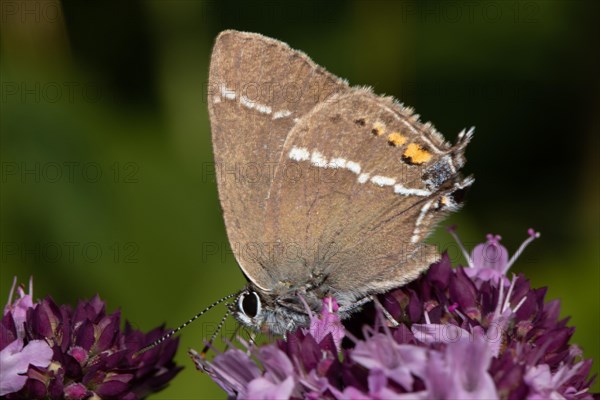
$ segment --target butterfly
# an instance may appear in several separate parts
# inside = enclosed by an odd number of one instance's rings
[[[238,264],[248,281],[247,287],[235,295],[230,311],[241,324],[256,331],[281,334],[309,324],[309,311],[320,311],[323,298],[330,296],[337,300],[340,314],[344,319],[375,295],[403,285],[413,280],[438,258],[436,248],[423,242],[435,226],[449,213],[460,209],[465,191],[473,182],[473,177],[461,177],[460,170],[465,163],[464,151],[472,136],[473,129],[461,132],[453,145],[446,142],[430,123],[422,123],[414,112],[390,97],[379,96],[366,87],[353,87],[315,63],[304,53],[292,49],[283,42],[257,34],[228,30],[217,36],[210,63],[208,102],[219,195],[228,237]]]

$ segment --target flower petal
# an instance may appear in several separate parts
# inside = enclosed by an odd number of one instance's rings
[[[413,324],[411,328],[413,334],[416,339],[426,344],[441,343],[450,343],[458,341],[462,339],[468,339],[472,336],[469,332],[453,324]]]
[[[506,248],[499,243],[499,238],[488,235],[488,242],[477,245],[472,251],[471,256],[472,261],[475,268],[489,268],[499,272],[504,273],[504,269],[508,263],[508,252]]]
[[[69,400],[79,400],[83,399],[88,396],[89,392],[85,386],[80,383],[71,383],[70,385],[66,386],[64,390],[65,398]]]
[[[53,352],[49,345],[45,341],[39,340],[31,340],[24,348],[22,339],[17,339],[6,347],[0,353],[0,369],[2,372],[0,375],[0,394],[1,396],[18,391],[24,386],[27,379],[26,373],[30,364],[36,366],[45,368],[49,365],[52,358]]]
[[[259,348],[259,358],[266,371],[275,378],[275,381],[279,382],[294,374],[294,368],[290,359],[286,354],[274,345],[269,345]]]
[[[295,384],[293,377],[290,376],[281,383],[274,383],[262,377],[255,379],[248,384],[248,389],[246,395],[241,397],[243,398],[255,400],[285,400],[290,398],[293,392]]]

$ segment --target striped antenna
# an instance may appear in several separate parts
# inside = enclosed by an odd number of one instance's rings
[[[183,324],[164,335],[149,345],[134,353],[134,357],[136,357],[151,349],[160,344],[167,339],[171,337],[178,332],[197,319],[205,313],[217,305],[233,297],[238,295],[238,293],[234,293],[224,297],[216,301]],[[225,317],[224,317],[219,325],[218,331],[222,325],[226,317],[230,314],[229,309]],[[211,344],[216,334],[216,332],[211,339]]]
[[[229,309],[228,309],[226,313],[221,320],[218,325],[214,333],[206,344],[202,350],[200,354],[200,357],[205,358],[208,351],[212,345],[218,334],[221,330],[226,320],[230,314],[231,313]]]

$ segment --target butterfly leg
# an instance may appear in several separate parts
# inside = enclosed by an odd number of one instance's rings
[[[370,295],[363,298],[348,306],[340,308],[339,311],[340,314],[352,313],[352,312],[357,310],[360,307],[369,302],[373,301],[376,307],[378,307],[389,322],[392,326],[396,327],[400,325],[380,302],[375,295]]]
[[[364,305],[372,301],[373,300],[372,296],[369,295],[359,300],[354,303],[347,306],[342,307],[337,311],[341,314],[349,314],[355,311]]]
[[[249,341],[251,345],[255,345],[256,341],[256,336],[258,335],[254,332],[250,332],[249,337]]]
[[[283,339],[286,340],[287,340],[287,332],[293,330],[295,326],[293,319],[290,319],[283,334]]]
[[[393,317],[388,311],[381,303],[378,299],[376,295],[372,295],[371,297],[375,304],[381,311],[386,318],[391,324],[394,328],[400,325],[398,321],[396,321]]]
[[[229,339],[226,343],[223,352],[227,351],[231,346],[241,327],[241,325],[237,325]]]

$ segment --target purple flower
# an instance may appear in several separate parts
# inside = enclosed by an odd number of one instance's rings
[[[388,386],[388,379],[384,371],[375,369],[369,374],[368,381],[368,393],[364,393],[352,386],[345,388],[341,394],[337,389],[332,388],[332,392],[337,400],[343,400],[347,399],[364,400],[368,400],[372,399],[379,400],[388,400],[395,399],[400,400],[404,399],[409,400],[427,400],[428,393],[425,391],[402,394],[399,393]]]
[[[45,368],[49,366],[51,361],[53,352],[49,345],[44,340],[31,340],[25,345],[24,341],[26,334],[24,325],[26,320],[27,311],[33,308],[32,298],[33,292],[32,278],[29,283],[29,294],[25,294],[23,288],[17,287],[19,297],[13,304],[12,299],[17,281],[15,276],[11,289],[8,302],[5,308],[1,325],[0,354],[0,396],[19,391],[25,386],[27,379],[26,373],[30,365]]]
[[[345,330],[336,312],[338,307],[334,299],[326,298],[323,302],[323,308],[320,316],[310,315],[310,325],[308,329],[300,329],[285,341],[261,347],[255,347],[241,340],[247,352],[234,348],[217,355],[210,363],[194,350],[189,352],[198,369],[207,373],[231,397],[254,399],[286,399],[292,396],[297,397],[301,394],[312,394],[317,398],[328,389],[327,372],[340,365],[337,356]],[[251,355],[260,361],[261,368],[252,360]],[[298,373],[298,366],[303,372]]]
[[[414,380],[414,376],[422,376],[423,374],[427,359],[427,353],[426,349],[412,345],[404,344],[400,344],[393,338],[389,332],[384,333],[376,333],[371,336],[367,337],[367,340],[357,342],[351,354],[351,357],[353,361],[371,371],[377,371],[377,373],[382,373],[389,379],[394,381],[408,391],[412,390]]]
[[[0,351],[0,369],[2,372],[0,380],[0,394],[1,396],[21,390],[27,381],[26,373],[30,365],[45,368],[49,366],[52,358],[52,350],[45,341],[39,340],[32,340],[24,346],[22,338],[18,338],[10,343]]]
[[[331,334],[336,347],[339,350],[345,334],[345,329],[337,313],[338,309],[339,308],[335,299],[331,298],[325,298],[323,301],[322,311],[319,317],[315,317],[310,310],[306,304],[306,306],[309,313],[310,321],[310,326],[308,331],[319,344],[327,335]]]
[[[470,337],[461,337],[457,340],[448,343],[442,351],[429,351],[430,356],[426,363],[425,373],[421,376],[431,397],[445,399],[493,399],[498,397],[497,390],[489,371],[492,355],[486,339],[483,335],[474,335]]]
[[[279,383],[274,383],[268,379],[260,377],[253,380],[248,384],[247,395],[245,398],[255,400],[273,400],[288,399],[292,394],[295,384],[293,376],[288,376],[286,379]]]
[[[559,318],[559,301],[544,302],[546,289],[533,289],[522,275],[508,277],[507,273],[527,245],[540,235],[529,229],[529,236],[511,259],[497,235],[487,235],[487,242],[476,246],[470,255],[452,230],[470,266],[453,268],[446,253],[425,273],[409,284],[379,296],[379,301],[387,311],[371,305],[341,324],[337,316],[335,300],[326,298],[320,318],[310,315],[311,327],[288,334],[286,339],[260,346],[241,341],[246,351],[231,349],[216,356],[213,361],[195,360],[232,397],[244,398],[373,399],[543,399],[550,398],[576,400],[594,398],[588,391],[594,379],[588,378],[592,360],[584,359],[578,347],[568,343],[575,330]],[[386,319],[385,313],[395,320]]]
[[[8,399],[19,398],[82,399],[92,397],[107,399],[139,399],[163,388],[181,369],[172,360],[177,347],[177,340],[168,340],[137,356],[137,352],[164,334],[165,328],[158,328],[147,334],[134,330],[127,322],[123,331],[120,327],[120,312],[106,315],[104,302],[97,296],[88,301],[81,301],[75,309],[66,305],[58,306],[49,296],[33,304],[31,290],[27,296],[19,287],[20,298],[11,304],[12,292],[1,323],[2,334],[0,342],[2,367],[2,395]]]
[[[83,399],[91,395],[91,392],[83,384],[79,383],[72,383],[66,386],[64,390],[65,398],[70,399],[78,400]]]
[[[492,234],[486,236],[487,242],[476,245],[469,255],[461,241],[455,232],[454,226],[447,229],[455,239],[463,253],[464,256],[467,261],[469,268],[465,269],[465,273],[477,284],[487,281],[493,280],[504,279],[506,284],[506,274],[510,268],[530,243],[534,240],[540,237],[540,233],[530,228],[528,231],[528,237],[509,261],[508,250],[500,244],[501,236]]]
[[[562,391],[566,396],[571,397],[577,394],[577,388],[571,387],[560,389],[569,382],[571,378],[575,376],[580,368],[584,367],[584,362],[580,362],[570,368],[563,366],[559,367],[555,373],[552,373],[549,366],[545,364],[528,368],[524,378],[525,382],[530,386],[531,390],[530,398],[534,399],[555,398],[560,398]]]
[[[195,350],[190,350],[189,353],[196,365],[197,369],[205,372],[230,396],[245,393],[249,383],[261,376],[261,370],[250,358],[248,354],[237,348],[233,348],[223,353],[219,354],[209,363],[199,354]]]
[[[29,294],[25,294],[24,289],[20,285],[17,289],[19,297],[13,304],[12,299],[17,282],[17,278],[14,277],[12,286],[9,294],[9,298],[4,310],[3,316],[10,313],[14,322],[16,329],[16,333],[18,337],[22,338],[25,336],[24,325],[26,318],[27,310],[33,307],[32,297],[33,295],[33,281],[30,277],[29,286]]]

